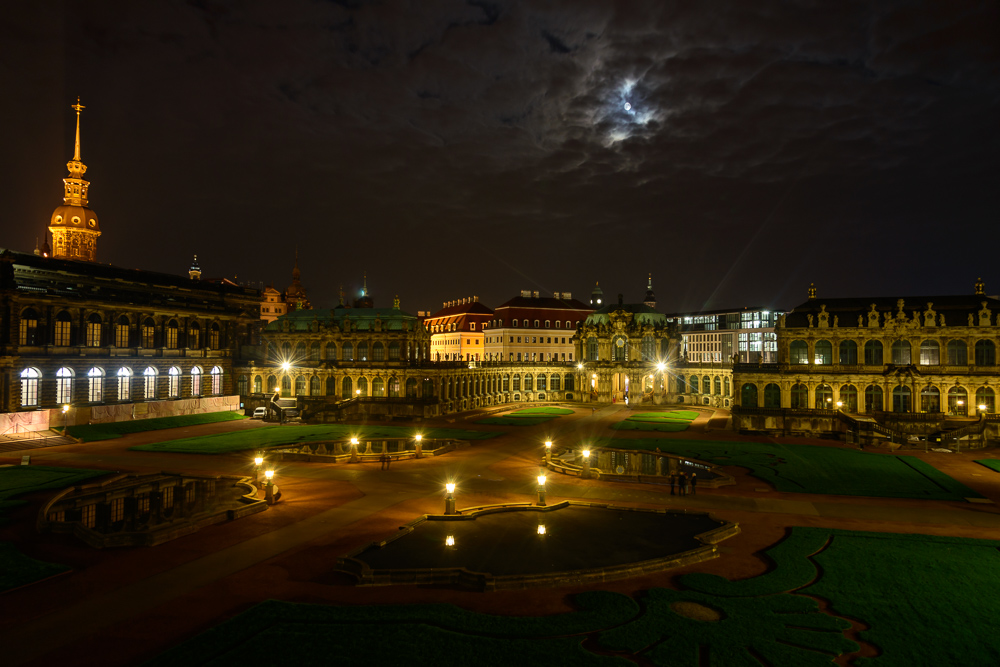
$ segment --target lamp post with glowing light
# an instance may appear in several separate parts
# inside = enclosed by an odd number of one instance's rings
[[[415,458],[422,458],[422,434],[417,434],[414,436],[415,442]]]
[[[351,455],[350,462],[355,463],[359,462],[358,443],[358,438],[353,436],[350,440],[351,448]]]
[[[68,412],[70,408],[69,404],[64,404],[61,409],[62,413],[64,417],[64,426],[63,435],[65,436],[69,434],[67,432],[68,428]]]
[[[268,505],[273,505],[275,501],[274,494],[274,487],[273,482],[274,470],[268,469],[270,470],[265,471],[266,482],[265,489],[265,499]]]
[[[978,409],[980,414],[986,414],[987,409],[987,405],[985,404],[979,404]]]
[[[447,494],[445,501],[445,515],[452,515],[456,514],[454,493],[456,486],[454,482],[448,482],[445,486]]]
[[[263,458],[259,451],[254,460],[254,476],[253,480],[256,484],[258,481],[259,472],[263,463]]]
[[[585,479],[589,479],[590,475],[590,453],[591,453],[589,449],[583,449],[582,452],[583,459],[582,466],[582,470],[581,477]]]
[[[548,440],[544,442],[545,454],[545,458],[546,464],[551,463],[551,457],[552,441]]]
[[[538,503],[537,501],[538,506],[546,506],[546,489],[545,485],[546,481],[546,475],[541,474],[537,476],[538,488],[537,486]]]

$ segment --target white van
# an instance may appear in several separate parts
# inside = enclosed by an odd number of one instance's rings
[[[256,407],[253,413],[252,419],[264,419],[267,415],[267,408],[262,406],[263,407]]]

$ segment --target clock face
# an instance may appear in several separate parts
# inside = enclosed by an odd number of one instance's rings
[[[624,345],[624,340],[622,339],[618,339],[616,342],[616,346],[621,347],[625,346]]]

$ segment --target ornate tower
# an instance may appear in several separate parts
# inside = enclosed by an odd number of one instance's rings
[[[188,271],[190,279],[195,280],[200,280],[202,273],[200,266],[197,259],[197,255],[194,255],[193,261]]]
[[[596,309],[600,309],[603,305],[603,290],[599,286],[599,282],[595,282],[595,287],[591,293],[590,302],[591,306]]]
[[[89,182],[82,177],[88,168],[81,162],[80,133],[80,113],[85,107],[79,103],[79,97],[77,103],[71,106],[76,112],[76,132],[74,157],[66,164],[70,174],[64,180],[64,205],[57,207],[52,214],[49,227],[52,237],[52,257],[57,258],[91,261],[96,261],[96,240],[101,234],[96,213],[88,207],[88,194]]]
[[[656,304],[656,299],[655,295],[653,291],[651,274],[650,272],[648,280],[647,287],[643,303],[651,308],[655,308]]]
[[[286,289],[285,296],[285,300],[288,312],[295,310],[306,310],[311,309],[311,305],[307,298],[306,292],[301,283],[301,274],[298,265],[298,254],[296,249],[295,258],[295,262],[292,274],[292,284]]]

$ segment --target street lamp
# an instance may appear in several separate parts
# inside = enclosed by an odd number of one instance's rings
[[[351,447],[351,454],[350,463],[356,463],[359,461],[358,442],[358,437],[351,437],[350,441]]]
[[[552,441],[548,440],[544,442],[545,452],[545,459],[547,464],[551,462],[551,455]]]
[[[546,506],[546,491],[545,487],[546,479],[546,475],[542,474],[537,476],[538,488],[537,487],[538,500],[538,506]]]
[[[539,524],[537,528],[537,534],[540,536],[544,536],[546,533],[546,526],[543,524]]]
[[[985,414],[987,410],[987,405],[985,404],[980,404],[978,407],[979,411],[981,414]]]
[[[453,535],[447,535],[446,538],[445,545],[448,547],[454,547],[455,545],[455,539]]]
[[[415,454],[416,458],[422,458],[422,434],[417,433],[414,437],[415,441]]]
[[[64,418],[64,425],[63,436],[67,435],[68,425],[68,412],[70,408],[70,404],[64,404],[61,410],[63,414]]]
[[[254,459],[254,463],[255,467],[254,472],[254,482],[258,481],[259,472],[263,462],[263,458],[259,453]]]
[[[581,452],[584,458],[582,466],[582,472],[581,477],[585,479],[589,479],[590,475],[590,449],[585,449]]]
[[[452,515],[456,514],[454,493],[456,486],[454,482],[450,482],[445,485],[447,493],[445,504],[445,515]]]
[[[270,469],[265,472],[266,481],[265,492],[265,499],[268,505],[273,505],[275,501],[273,479],[274,473],[274,469]]]

